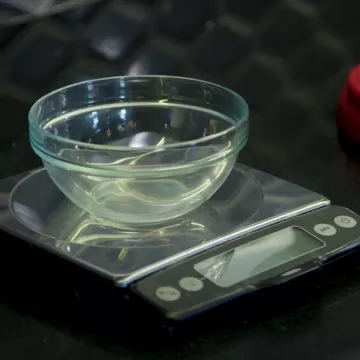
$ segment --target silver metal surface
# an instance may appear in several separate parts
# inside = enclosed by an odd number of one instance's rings
[[[23,174],[0,181],[1,202],[0,206],[0,228],[5,231],[54,253],[113,280],[119,286],[126,286],[139,279],[174,263],[225,242],[297,215],[328,205],[330,201],[323,196],[265,173],[241,165],[237,165],[221,188],[206,204],[189,214],[168,223],[146,228],[132,228],[123,224],[93,218],[67,200],[51,181],[44,170],[38,170],[29,174]]]

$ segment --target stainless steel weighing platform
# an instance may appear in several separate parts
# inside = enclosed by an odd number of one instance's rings
[[[330,201],[323,196],[276,177],[243,165],[236,165],[223,185],[207,203],[187,215],[164,224],[146,228],[133,228],[122,224],[94,218],[70,202],[56,187],[43,169],[17,175],[0,181],[1,202],[0,221],[0,229],[28,242],[45,249],[100,275],[113,280],[116,286],[125,287],[140,279],[185,259],[237,238],[304,213],[329,205]]]

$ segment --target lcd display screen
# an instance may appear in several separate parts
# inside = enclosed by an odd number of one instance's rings
[[[250,242],[196,264],[194,267],[196,271],[220,287],[228,287],[257,275],[278,266],[325,246],[324,243],[299,227],[289,227]]]

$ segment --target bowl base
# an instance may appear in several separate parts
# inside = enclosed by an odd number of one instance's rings
[[[48,238],[55,239],[60,242],[85,244],[95,246],[115,247],[162,246],[176,243],[201,242],[210,236],[214,236],[222,231],[226,231],[245,222],[257,211],[263,200],[263,196],[261,188],[257,181],[245,171],[235,168],[231,173],[221,188],[204,204],[195,210],[182,216],[170,220],[154,223],[130,224],[125,221],[116,221],[101,217],[95,217],[71,202],[58,188],[49,177],[45,169],[33,172],[16,185],[10,196],[10,208],[18,221],[30,229]],[[37,188],[42,188],[41,193],[33,192]]]

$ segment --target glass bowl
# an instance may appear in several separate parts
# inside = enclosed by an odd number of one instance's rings
[[[239,152],[248,140],[248,107],[243,98],[229,89],[200,80],[163,76],[135,76],[106,78],[78,83],[62,88],[44,96],[33,105],[29,114],[30,142],[34,151],[41,159],[51,178],[61,191],[75,204],[96,217],[109,219],[118,223],[137,224],[148,224],[162,222],[185,214],[193,210],[210,198],[223,183],[231,171]]]

